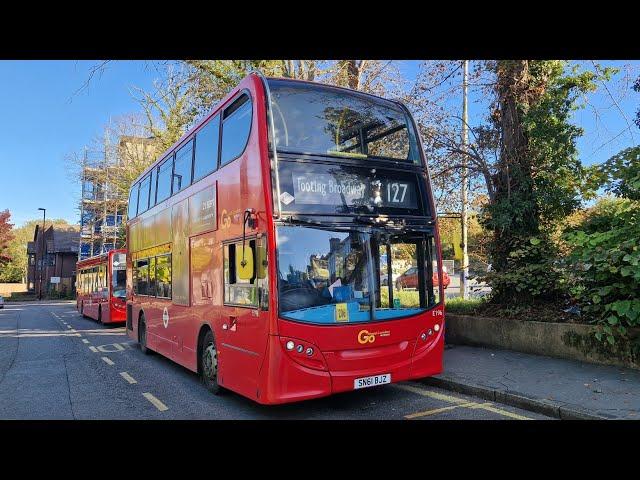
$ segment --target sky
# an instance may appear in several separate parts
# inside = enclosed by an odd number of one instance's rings
[[[72,181],[65,157],[74,152],[79,152],[101,134],[111,118],[139,111],[139,107],[132,94],[133,86],[149,90],[158,73],[147,61],[112,61],[100,76],[95,76],[86,88],[82,88],[89,77],[90,70],[98,61],[52,61],[0,61],[0,166],[2,170],[0,185],[0,210],[9,209],[12,215],[11,220],[17,227],[31,219],[39,219],[42,215],[39,206],[47,209],[47,218],[62,218],[72,223],[79,223],[78,201],[81,187]],[[604,161],[617,152],[640,141],[640,130],[633,125],[630,133],[627,127],[640,107],[640,93],[631,92],[631,85],[619,80],[624,77],[622,72],[609,87],[610,93],[602,88],[589,99],[595,108],[589,107],[574,113],[574,122],[586,131],[578,143],[581,159],[587,165]],[[481,122],[486,99],[471,89],[469,101],[469,123],[474,126]],[[600,63],[624,69],[631,68],[629,78],[633,79],[640,75],[640,61],[607,61]],[[418,70],[419,61],[402,61],[399,65],[408,78],[414,78]],[[617,106],[610,98],[616,98]]]

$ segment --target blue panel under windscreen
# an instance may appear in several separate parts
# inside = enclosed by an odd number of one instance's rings
[[[358,301],[347,302],[348,322],[336,322],[336,308],[335,304],[331,304],[303,309],[287,312],[284,315],[285,317],[310,323],[329,324],[356,322],[365,322],[370,320],[370,315],[369,311],[360,311]]]

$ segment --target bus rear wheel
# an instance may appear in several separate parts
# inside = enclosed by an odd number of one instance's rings
[[[200,367],[201,380],[205,387],[211,392],[215,394],[221,393],[221,388],[218,383],[217,379],[218,363],[218,356],[213,333],[209,331],[204,335],[201,351]]]
[[[146,325],[144,314],[143,313],[140,317],[138,325],[138,342],[140,346],[141,351],[147,356],[151,352],[147,346],[147,342]]]

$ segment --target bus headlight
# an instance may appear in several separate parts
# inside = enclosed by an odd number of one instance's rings
[[[439,324],[435,324],[433,328],[435,332],[437,332],[441,329],[440,328]]]
[[[286,349],[289,350],[289,351],[294,349],[295,345],[295,343],[291,340],[286,343]]]

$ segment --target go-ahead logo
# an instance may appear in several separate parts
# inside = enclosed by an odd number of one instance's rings
[[[385,337],[390,335],[390,331],[384,331],[370,332],[367,330],[361,330],[358,334],[357,339],[360,344],[373,343],[375,342],[377,336]]]

